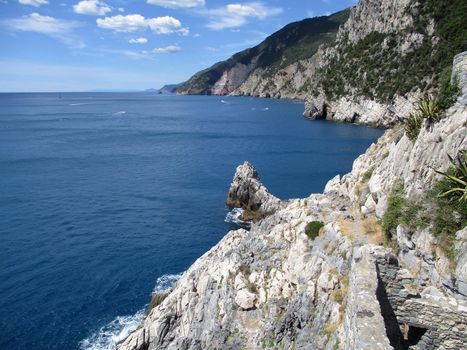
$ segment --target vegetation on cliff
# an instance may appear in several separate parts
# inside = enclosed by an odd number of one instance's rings
[[[338,53],[328,66],[322,69],[317,86],[322,88],[327,96],[332,99],[346,95],[355,96],[363,96],[376,99],[382,102],[390,102],[395,95],[403,95],[418,88],[422,91],[433,89],[440,89],[444,92],[456,88],[450,86],[450,73],[453,56],[467,49],[467,2],[460,0],[443,0],[439,1],[427,0],[410,9],[414,24],[404,30],[388,33],[372,32],[355,44],[341,47]],[[416,38],[409,47],[404,47],[407,37]],[[443,107],[448,107],[453,100],[443,101]],[[430,28],[433,23],[433,33]]]
[[[464,228],[467,224],[466,186],[467,166],[466,164],[467,152],[460,151],[455,160],[451,158],[452,166],[447,172],[437,172],[445,176],[435,184],[432,189],[423,195],[418,201],[414,201],[407,198],[403,185],[399,183],[395,185],[388,199],[388,206],[382,220],[382,226],[388,240],[394,239],[398,225],[402,225],[414,233],[417,230],[428,228],[431,234],[437,238],[438,244],[446,253],[449,258],[454,259],[453,246],[456,232]]]

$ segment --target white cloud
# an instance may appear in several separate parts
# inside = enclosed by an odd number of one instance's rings
[[[78,48],[82,48],[85,46],[83,42],[75,37],[73,33],[74,28],[81,26],[81,23],[74,21],[67,21],[48,16],[43,16],[37,13],[32,13],[32,14],[18,18],[8,19],[3,21],[2,24],[12,31],[33,32],[41,33],[61,41],[71,47]]]
[[[237,4],[239,3],[229,4],[224,7],[220,8],[202,11],[205,14],[211,19],[207,26],[212,29],[217,30],[221,30],[227,28],[237,28],[246,24],[249,19],[255,19],[263,20],[268,17],[283,13],[281,8],[267,6],[260,2],[249,2],[251,3]]]
[[[73,6],[74,12],[78,14],[91,15],[99,16],[103,16],[112,11],[112,9],[105,3],[99,0],[82,0]]]
[[[153,53],[160,54],[166,54],[175,53],[181,51],[181,47],[177,45],[169,45],[169,46],[158,48],[153,49]]]
[[[183,28],[181,23],[178,19],[168,16],[159,17],[148,20],[149,26],[152,30],[158,34],[169,34],[175,32],[182,33],[180,34],[186,35],[190,32],[187,28]]]
[[[143,16],[138,14],[131,14],[129,15],[118,15],[111,17],[100,18],[96,20],[98,26],[105,29],[110,29],[119,32],[132,32],[143,31],[149,29],[158,34],[165,34],[178,33],[186,36],[189,32],[189,29],[182,26],[181,22],[178,19],[168,16],[147,19]]]
[[[149,41],[147,40],[149,39],[142,37],[138,38],[131,38],[128,42],[132,44],[145,44]]]
[[[121,7],[120,8],[119,6],[118,11],[123,13],[124,11],[125,13],[125,9]]]
[[[42,5],[48,4],[48,0],[18,0],[19,3],[23,5],[30,5],[35,7],[39,7]]]
[[[201,7],[205,5],[205,0],[147,0],[147,3],[150,4],[160,6],[166,8],[190,8]]]
[[[137,14],[132,14],[128,15],[118,15],[111,17],[106,17],[103,19],[97,19],[96,22],[99,27],[106,29],[110,29],[119,32],[133,32],[140,31],[144,30],[148,28],[147,20],[141,15]]]

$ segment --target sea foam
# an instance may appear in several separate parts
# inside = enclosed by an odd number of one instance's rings
[[[240,219],[244,211],[243,209],[239,208],[234,208],[229,212],[227,213],[224,221],[228,223],[232,223],[244,228],[250,228],[251,224],[250,222],[244,221]]]
[[[81,350],[115,350],[116,344],[123,340],[140,325],[143,320],[146,313],[144,308],[133,315],[123,316],[118,316],[113,320],[99,329],[99,330],[87,338],[81,341],[79,345]],[[182,274],[168,274],[162,276],[157,279],[152,294],[163,292],[169,290],[180,278]]]

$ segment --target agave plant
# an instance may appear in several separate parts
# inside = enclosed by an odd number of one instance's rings
[[[416,140],[420,131],[423,121],[423,119],[419,114],[415,113],[410,113],[409,116],[406,121],[404,127],[407,137],[412,141]]]
[[[428,127],[437,121],[441,119],[443,111],[442,111],[436,98],[432,97],[434,96],[427,95],[420,101],[417,109],[418,115],[427,120],[427,125]]]
[[[460,151],[456,159],[455,159],[448,155],[450,161],[452,165],[452,170],[447,172],[435,171],[444,176],[448,180],[449,184],[449,189],[440,194],[440,197],[447,197],[449,196],[458,200],[463,203],[467,203],[467,151]]]

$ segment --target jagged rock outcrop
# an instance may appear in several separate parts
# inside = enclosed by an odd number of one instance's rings
[[[241,219],[245,221],[251,220],[256,221],[265,217],[277,211],[281,206],[281,201],[276,197],[269,193],[266,187],[261,183],[260,178],[256,170],[247,160],[243,165],[237,167],[236,172],[230,187],[226,204],[231,209],[236,208],[240,208],[244,210]]]

